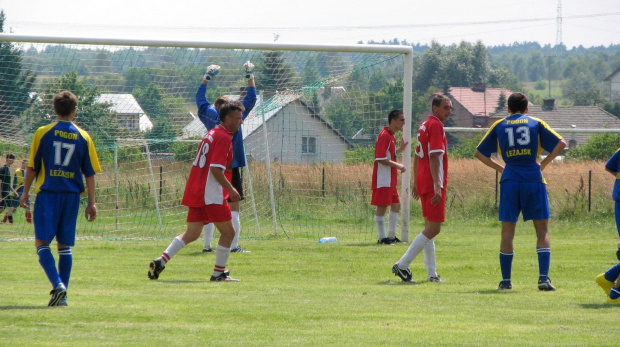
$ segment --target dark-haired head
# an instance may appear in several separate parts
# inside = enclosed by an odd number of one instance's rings
[[[219,109],[219,118],[221,123],[224,123],[225,117],[229,114],[235,111],[242,111],[242,113],[245,109],[242,103],[238,101],[233,101],[231,102],[223,103],[221,107]]]
[[[398,120],[403,113],[403,111],[401,110],[393,110],[389,113],[388,118],[388,124],[391,124],[392,121]]]
[[[509,113],[514,114],[524,114],[528,108],[528,104],[529,102],[527,98],[523,93],[517,92],[509,96],[507,103]]]
[[[53,107],[55,112],[58,116],[65,117],[69,117],[73,111],[77,109],[77,98],[72,92],[68,91],[64,91],[54,96],[53,101]]]

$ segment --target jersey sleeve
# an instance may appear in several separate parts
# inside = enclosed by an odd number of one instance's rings
[[[211,148],[212,154],[210,164],[210,166],[218,167],[226,170],[228,163],[229,153],[231,150],[231,146],[232,142],[229,136],[219,136],[215,138]]]
[[[428,130],[429,134],[429,147],[428,154],[437,153],[445,153],[444,143],[443,141],[444,133],[442,124],[438,122],[436,123],[431,123]]]
[[[564,138],[556,132],[545,122],[543,120],[537,119],[539,123],[539,127],[540,143],[541,147],[548,152],[552,152],[556,145]]]
[[[87,148],[86,155],[83,161],[81,166],[81,170],[84,176],[88,178],[102,171],[100,165],[97,153],[94,144],[93,140],[87,132],[83,130],[78,128],[79,133],[84,139],[86,143]]]
[[[605,168],[610,171],[618,173],[620,169],[620,149],[618,149],[607,162],[605,165]]]
[[[381,132],[377,141],[375,148],[375,161],[378,160],[389,160],[389,152],[390,142],[388,137],[384,136],[385,132]]]
[[[500,151],[498,147],[498,140],[496,132],[496,126],[503,120],[499,120],[493,124],[485,134],[478,145],[476,149],[486,157],[490,157],[492,153],[499,153]]]
[[[256,89],[255,87],[249,87],[245,96],[242,102],[244,106],[245,109],[243,113],[243,118],[245,121],[245,119],[249,114],[254,107],[256,103],[257,100]]]

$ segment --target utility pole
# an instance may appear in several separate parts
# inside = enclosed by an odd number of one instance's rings
[[[557,10],[556,25],[556,46],[562,44],[562,5],[561,0],[558,0]]]

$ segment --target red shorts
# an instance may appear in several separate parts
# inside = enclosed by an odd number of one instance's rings
[[[436,205],[432,205],[431,201],[434,196],[434,192],[424,194],[419,197],[421,202],[423,215],[427,221],[438,222],[444,222],[445,218],[445,212],[446,190],[444,189],[441,190],[442,197],[441,201]]]
[[[400,202],[398,193],[396,187],[385,187],[381,188],[373,189],[372,194],[371,205],[376,206],[390,206],[395,203],[399,203]]]
[[[214,204],[210,204],[202,207],[188,207],[187,223],[196,222],[203,222],[205,225],[214,222],[221,222],[230,221],[232,217],[229,205],[225,201],[223,205]]]

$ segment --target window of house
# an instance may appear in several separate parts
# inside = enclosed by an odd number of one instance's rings
[[[302,153],[311,154],[315,154],[316,152],[316,137],[304,136],[302,138]]]

